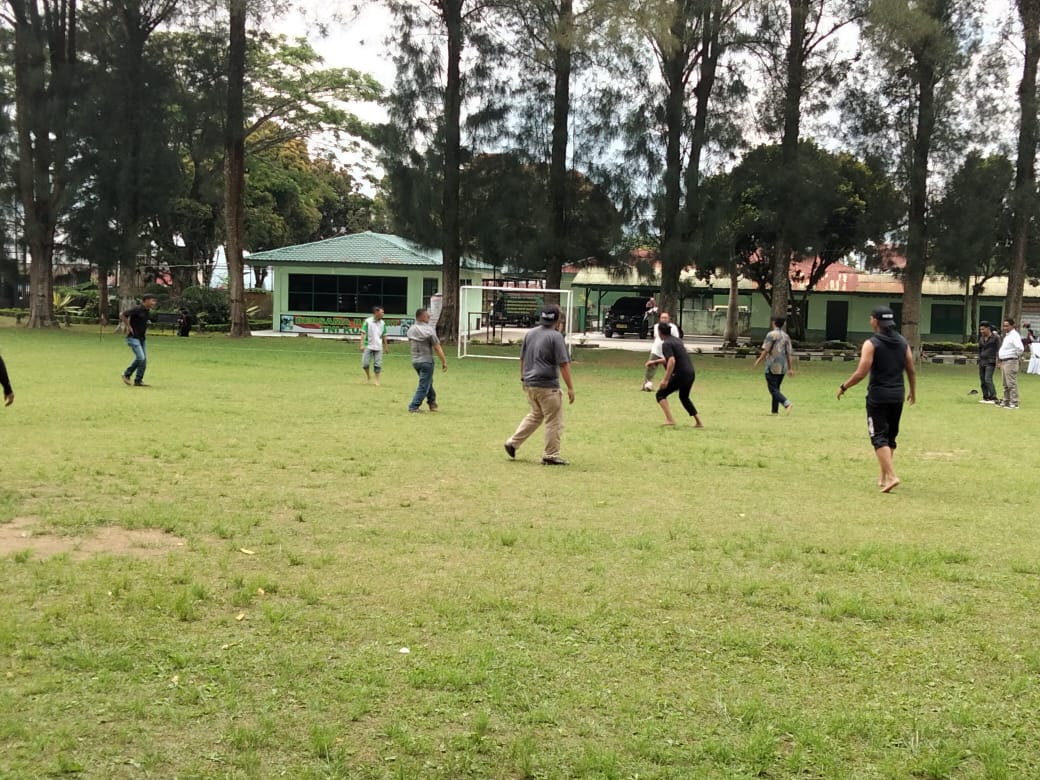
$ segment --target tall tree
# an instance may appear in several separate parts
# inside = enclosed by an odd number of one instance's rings
[[[236,339],[251,336],[245,300],[244,267],[243,259],[245,224],[245,122],[244,99],[246,59],[246,29],[247,13],[246,0],[228,0],[229,20],[229,38],[227,80],[227,119],[225,131],[225,249],[228,272],[228,288],[231,307],[230,318],[230,335]]]
[[[17,178],[26,238],[31,259],[29,328],[56,327],[53,305],[53,260],[56,230],[69,183],[69,122],[74,108],[77,55],[77,0],[48,0],[41,5],[37,0],[6,0],[2,17],[14,29],[14,65],[16,129],[18,140]]]
[[[118,268],[120,301],[125,309],[141,291],[144,282],[137,265],[143,249],[153,243],[149,232],[157,214],[164,212],[176,187],[177,160],[166,129],[170,111],[170,91],[162,60],[148,43],[155,30],[174,15],[177,0],[111,0],[99,6],[91,6],[82,17],[83,32],[80,38],[82,81],[79,100],[82,107],[75,124],[74,162],[75,194],[70,200],[67,227],[70,250],[97,266],[99,282],[99,315],[102,322],[107,322],[107,280],[110,269]]]
[[[1035,170],[1038,136],[1037,75],[1040,58],[1040,0],[1016,0],[1024,40],[1023,73],[1018,87],[1019,109],[1019,126],[1014,194],[1014,240],[1005,306],[1005,315],[1020,320],[1025,282],[1030,226],[1036,210],[1036,177]]]
[[[972,152],[951,179],[943,197],[936,205],[934,212],[934,245],[936,270],[967,285],[969,317],[965,318],[965,327],[971,328],[963,334],[965,340],[977,331],[978,300],[988,280],[1007,271],[1011,257],[1012,237],[1012,188],[1014,169],[1010,161],[1002,155],[983,156]]]
[[[732,48],[747,40],[738,23],[751,6],[751,0],[645,0],[631,6],[632,21],[643,33],[653,52],[660,77],[660,89],[651,86],[650,100],[638,110],[657,119],[656,128],[645,128],[664,137],[662,189],[656,219],[661,235],[661,306],[673,310],[678,302],[681,271],[692,262],[692,243],[700,217],[700,199],[701,165],[708,141],[709,113],[719,81],[722,58]],[[651,154],[655,147],[642,138],[637,143]]]
[[[795,258],[802,258],[809,264],[798,280],[804,283],[803,304],[831,265],[881,239],[897,219],[899,202],[891,183],[877,168],[850,155],[830,153],[805,140],[798,155],[798,169],[789,171],[783,151],[779,146],[758,147],[747,155],[732,171],[713,177],[705,184],[706,202],[704,225],[712,237],[704,246],[715,258],[735,257],[743,275],[753,281],[767,302],[772,304],[776,293],[773,287],[775,265],[782,263],[786,274],[791,265],[786,254],[779,257],[775,247],[782,241]],[[785,211],[790,176],[801,179],[799,208],[792,213]],[[804,323],[792,324],[796,336],[804,336]]]
[[[837,33],[864,14],[865,2],[842,0],[782,0],[767,5],[759,36],[765,46],[757,46],[767,64],[767,74],[774,74],[775,104],[771,112],[779,115],[782,130],[780,147],[784,170],[789,173],[779,182],[784,190],[779,216],[779,233],[775,248],[772,285],[772,315],[787,317],[790,291],[790,265],[794,249],[790,226],[797,218],[802,180],[797,174],[804,100],[811,89],[826,96],[844,70],[836,52]],[[785,31],[781,39],[777,34]]]
[[[444,341],[455,341],[458,336],[458,294],[461,254],[460,219],[460,171],[463,160],[462,137],[462,109],[464,96],[463,53],[467,45],[480,38],[479,23],[485,8],[479,0],[431,0],[418,4],[401,0],[389,0],[388,4],[397,18],[396,50],[397,78],[391,117],[397,142],[391,147],[389,167],[399,169],[416,156],[415,143],[430,144],[436,147],[441,166],[439,201],[438,240],[442,253],[442,284],[443,306],[437,330]],[[429,45],[431,31],[444,41],[443,47]],[[415,235],[415,239],[424,240],[427,236]]]
[[[902,333],[919,356],[921,340],[922,286],[928,264],[929,231],[928,222],[932,166],[938,154],[955,152],[966,136],[964,125],[968,123],[967,92],[972,88],[968,73],[980,45],[979,4],[976,0],[873,0],[865,30],[866,50],[872,53],[863,61],[877,69],[855,80],[844,101],[845,115],[858,130],[861,144],[882,156],[889,155],[904,184],[907,203],[906,238],[906,265],[903,275]]]

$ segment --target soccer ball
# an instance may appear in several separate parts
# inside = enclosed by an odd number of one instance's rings
[[[646,381],[643,386],[643,390],[649,392],[653,391],[653,383],[650,381]]]

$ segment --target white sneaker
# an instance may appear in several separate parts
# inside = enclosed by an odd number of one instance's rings
[[[654,391],[653,390],[653,383],[650,381],[646,381],[643,386],[643,391],[650,392]]]

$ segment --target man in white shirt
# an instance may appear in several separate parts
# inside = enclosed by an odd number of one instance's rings
[[[1024,350],[1024,346],[1021,338],[1015,327],[1014,319],[1009,317],[1003,320],[1002,328],[1004,335],[997,357],[1001,369],[1003,388],[1003,399],[997,401],[996,405],[1009,409],[1018,409],[1018,398],[1017,377],[1019,365],[1019,359]]]
[[[651,392],[655,389],[653,382],[658,364],[662,366],[665,362],[663,355],[663,342],[657,327],[653,324],[652,329],[654,337],[649,359],[645,364],[646,369],[642,389],[647,392]],[[670,322],[670,313],[661,311],[659,315],[658,323],[665,323],[670,325],[671,336],[681,340],[681,335],[679,329],[675,324]]]
[[[363,325],[360,346],[362,353],[362,367],[366,376],[366,383],[371,382],[370,365],[374,368],[376,386],[380,385],[380,376],[382,369],[382,358],[387,345],[386,336],[386,325],[383,319],[383,309],[377,306],[373,308],[373,315],[366,319]]]

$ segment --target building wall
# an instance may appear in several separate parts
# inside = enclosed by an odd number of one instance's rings
[[[401,310],[394,310],[384,305],[389,336],[402,336],[414,319],[416,309],[429,305],[430,293],[441,292],[442,275],[439,267],[401,268],[390,266],[342,266],[294,264],[273,266],[272,314],[274,330],[294,330],[298,332],[319,332],[357,335],[364,319],[371,315],[371,311],[298,311],[289,308],[289,275],[296,274],[338,276],[342,275],[386,278],[404,278],[407,283],[406,303]],[[469,281],[479,285],[484,278],[481,272],[462,269],[460,275],[464,284]],[[289,325],[289,319],[293,319],[295,324]]]

